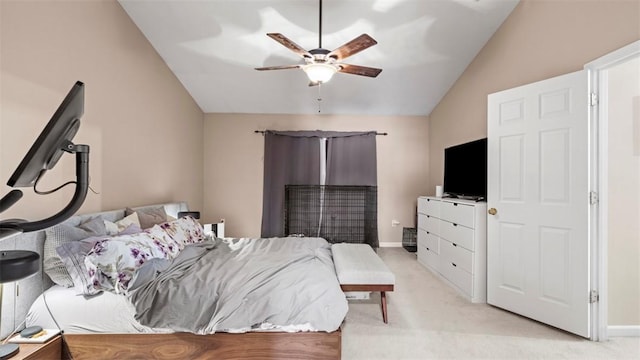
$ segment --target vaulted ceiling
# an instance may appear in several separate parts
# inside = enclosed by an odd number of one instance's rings
[[[311,114],[320,111],[325,114],[388,115],[428,115],[442,98],[514,8],[520,0],[324,0],[322,6],[322,47],[331,50],[366,32],[379,43],[348,58],[347,63],[384,69],[377,78],[338,73],[326,85],[310,87],[305,73],[300,69],[256,71],[256,67],[304,63],[300,56],[268,37],[265,33],[280,33],[307,50],[318,48],[319,20],[319,0],[217,0],[197,1],[175,0],[118,0],[124,9],[205,113],[262,113]]]

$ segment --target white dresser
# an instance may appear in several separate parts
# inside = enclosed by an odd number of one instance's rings
[[[420,263],[441,277],[472,302],[486,302],[486,215],[487,207],[485,202],[479,202],[450,198],[428,197],[418,197],[418,206],[417,256]]]

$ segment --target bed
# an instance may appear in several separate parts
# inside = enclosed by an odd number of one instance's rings
[[[166,239],[174,242],[157,245],[166,256],[152,254],[136,265],[105,262],[97,244],[106,239],[103,234],[56,246],[58,255],[63,254],[61,248],[84,246],[82,256],[74,259],[76,266],[90,269],[92,263],[96,267],[87,280],[72,271],[68,257],[62,259],[74,284],[55,284],[49,286],[47,276],[56,279],[57,274],[51,272],[47,254],[51,251],[51,231],[45,234],[43,247],[46,290],[36,296],[25,316],[27,326],[37,324],[46,328],[60,327],[64,332],[64,358],[82,359],[113,358],[202,359],[208,358],[339,359],[341,355],[341,335],[340,326],[346,315],[347,303],[335,274],[329,244],[319,238],[229,239],[201,236],[195,224],[186,225],[192,218],[174,219],[176,212],[186,210],[186,203],[162,204],[168,219],[154,219],[147,216],[158,210],[158,205],[75,217],[67,221],[68,225],[77,227],[98,216],[112,227],[107,248],[132,254],[140,248],[132,249],[129,243],[141,236],[161,236],[149,229],[142,234],[131,232],[131,225],[125,220],[135,214],[143,221],[155,220],[155,227],[171,233]]]

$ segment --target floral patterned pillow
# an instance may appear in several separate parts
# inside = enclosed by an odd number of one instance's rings
[[[175,220],[156,225],[162,229],[171,239],[183,247],[189,244],[197,243],[203,241],[205,237],[204,230],[201,224],[191,216],[187,216]]]
[[[202,241],[204,237],[202,226],[193,218],[184,218],[154,226],[141,233],[118,236],[97,241],[84,258],[84,263],[94,289],[97,292],[104,290],[126,294],[135,271],[150,259],[173,259],[183,249],[185,245]]]
[[[111,239],[112,236],[104,236],[92,237],[78,241],[69,242],[59,246],[56,250],[61,260],[64,264],[73,281],[74,288],[77,294],[88,296],[94,295],[102,292],[93,287],[93,280],[87,273],[85,263],[85,257],[93,248],[97,242]],[[141,233],[142,229],[136,224],[131,224],[118,235],[128,235]]]

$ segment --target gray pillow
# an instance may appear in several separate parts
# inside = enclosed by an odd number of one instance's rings
[[[68,225],[63,223],[52,227],[45,230],[46,238],[44,246],[44,252],[43,269],[53,282],[61,286],[70,287],[74,285],[71,277],[55,249],[66,243],[80,240],[95,236],[101,236],[106,235],[106,229],[102,217],[95,217],[77,226]]]
[[[126,208],[125,212],[125,216],[128,216],[135,212],[138,216],[139,222],[142,229],[147,229],[153,227],[154,225],[163,223],[167,221],[167,215],[163,205],[162,206],[147,208],[138,209],[134,210],[130,208]]]
[[[79,241],[74,241],[63,244],[56,249],[60,258],[72,280],[73,285],[78,294],[92,295],[95,294],[90,278],[87,274],[86,268],[84,264],[84,259],[86,255],[94,246],[98,242],[109,238],[111,237],[105,235],[87,238]]]

